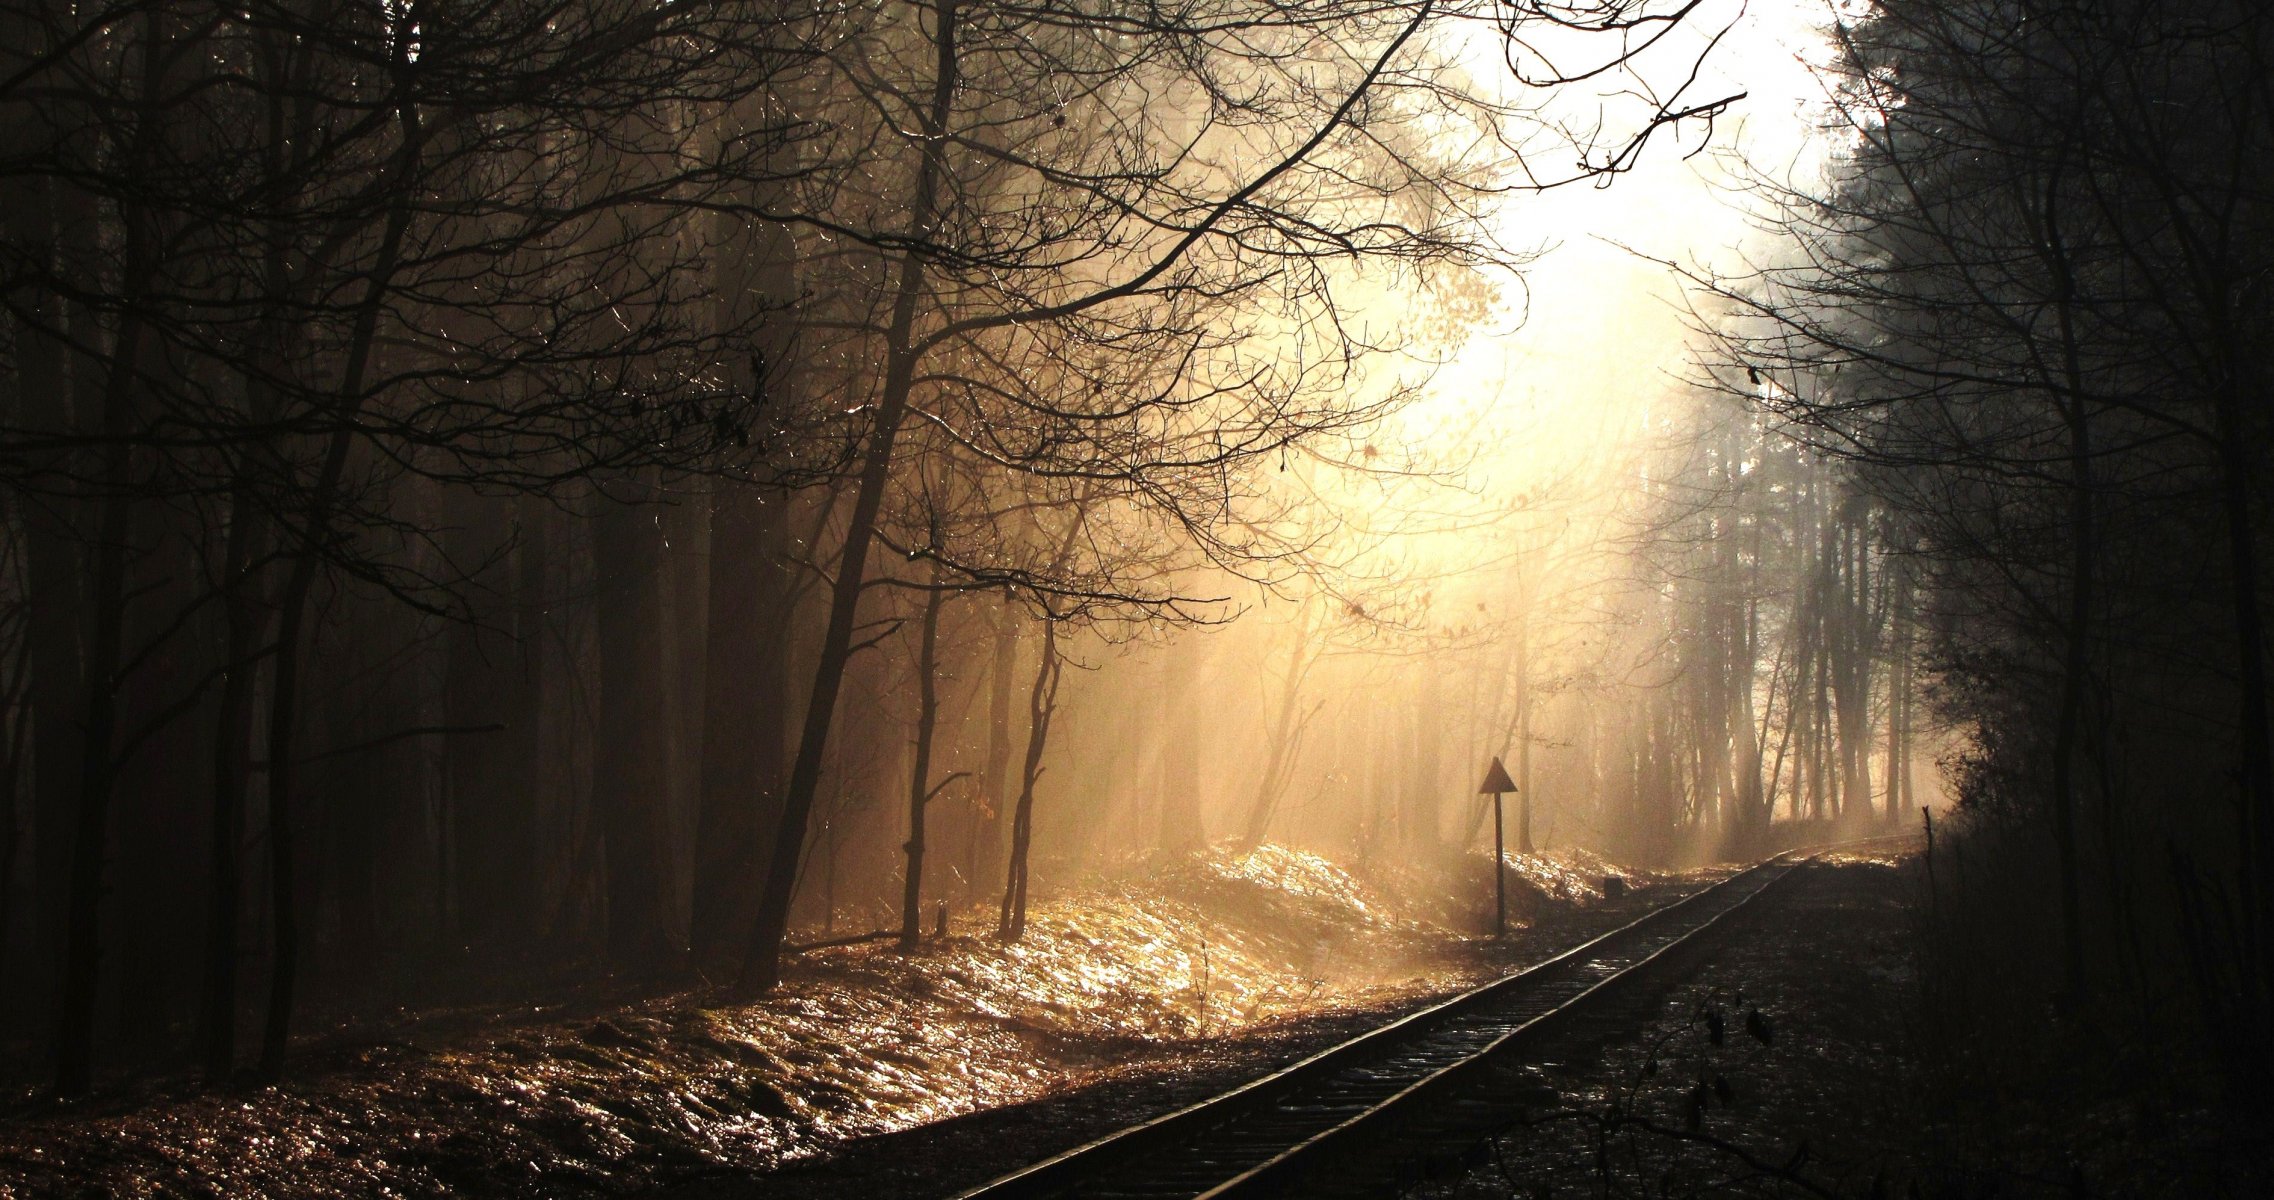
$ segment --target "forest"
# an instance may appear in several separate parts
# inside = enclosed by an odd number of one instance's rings
[[[933,992],[965,967],[1084,952],[1238,882],[1287,912],[1332,896],[1433,955],[1492,934],[1495,882],[1531,930],[1797,847],[1893,842],[1901,962],[1883,975],[1932,1088],[2173,1110],[2260,1118],[2274,1050],[2274,758],[2265,559],[2274,548],[2274,15],[2251,0],[762,0],[0,0],[0,1196],[61,1193],[26,1148],[117,1111],[339,1085],[341,1048],[406,1041],[442,1014],[487,1037],[551,1011],[788,1014]],[[1209,1034],[1211,971],[1335,997],[1353,963],[1286,965],[1215,930],[1225,908],[1169,937]],[[204,1194],[359,1194],[246,1176]],[[496,1195],[574,1192],[549,1175]],[[1493,762],[1514,790],[1479,798]]]

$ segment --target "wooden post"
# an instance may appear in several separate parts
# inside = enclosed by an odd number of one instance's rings
[[[1496,889],[1496,914],[1495,935],[1502,938],[1505,934],[1506,920],[1503,817],[1503,795],[1495,792],[1492,797],[1494,808],[1495,850],[1493,865]]]
[[[1495,937],[1504,937],[1506,928],[1504,794],[1517,789],[1499,758],[1494,757],[1478,792],[1492,796],[1495,838],[1493,865],[1496,899]],[[1525,813],[1526,850],[1529,849],[1528,808]]]

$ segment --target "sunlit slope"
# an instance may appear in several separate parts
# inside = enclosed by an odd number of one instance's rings
[[[421,1046],[416,1028],[381,1043],[333,1052],[331,1068],[279,1089],[155,1101],[108,1117],[18,1123],[0,1135],[0,1197],[46,1196],[96,1187],[114,1196],[165,1196],[205,1190],[235,1196],[570,1194],[611,1191],[717,1167],[762,1167],[806,1157],[839,1142],[1176,1064],[1206,1039],[1263,1030],[1302,1016],[1399,1002],[1464,983],[1490,967],[1471,933],[1482,911],[1475,903],[1408,915],[1393,894],[1320,857],[1268,845],[1251,854],[1199,856],[1037,904],[1022,943],[957,932],[908,956],[883,943],[808,953],[781,995],[755,1006],[710,1007],[700,993],[506,1030],[447,1047]],[[1534,903],[1584,904],[1587,872],[1543,859],[1520,870],[1541,880]],[[1420,881],[1388,878],[1397,893]]]

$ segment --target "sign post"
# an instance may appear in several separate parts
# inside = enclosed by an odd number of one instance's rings
[[[1494,817],[1495,847],[1493,870],[1496,893],[1496,912],[1495,935],[1500,938],[1505,935],[1506,923],[1503,794],[1518,790],[1497,755],[1492,761],[1478,792],[1492,796]]]

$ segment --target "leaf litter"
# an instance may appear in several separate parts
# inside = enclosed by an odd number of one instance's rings
[[[1495,964],[1478,951],[1476,905],[1416,905],[1398,895],[1443,895],[1446,881],[1359,876],[1319,856],[1268,845],[1248,854],[1196,856],[1039,903],[1019,944],[970,934],[929,941],[912,954],[882,943],[800,955],[780,992],[756,1004],[722,1004],[708,991],[675,992],[591,1017],[498,1027],[431,1048],[396,1040],[365,1047],[306,1077],[263,1089],[182,1093],[106,1110],[34,1112],[0,1125],[0,1197],[619,1195],[709,1170],[765,1171],[845,1143],[1084,1085],[1129,1057],[1337,1010],[1406,1002],[1481,979]],[[1607,865],[1579,854],[1511,856],[1506,867],[1529,916],[1599,903]],[[1490,856],[1476,856],[1460,886],[1489,896]]]

